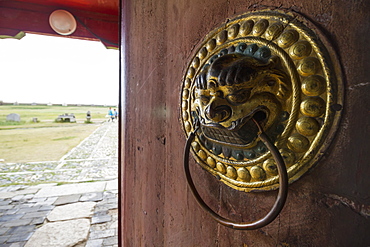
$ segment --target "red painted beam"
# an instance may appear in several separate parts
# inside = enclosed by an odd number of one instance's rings
[[[90,8],[73,5],[69,6],[51,5],[51,1],[45,1],[50,4],[40,5],[42,4],[35,4],[23,1],[16,1],[0,0],[0,30],[4,31],[8,30],[9,33],[0,33],[0,35],[7,35],[17,33],[20,31],[57,36],[62,36],[53,31],[49,24],[49,17],[52,12],[57,9],[64,9],[70,12],[75,18],[77,22],[77,29],[73,34],[65,37],[81,39],[100,40],[107,46],[114,47],[118,47],[119,17],[118,15],[105,14],[105,13],[91,11],[96,7],[90,6]],[[36,0],[35,2],[41,2]],[[110,13],[111,11],[106,11]]]
[[[70,8],[83,10],[96,13],[111,15],[118,16],[119,14],[119,0],[16,0],[19,2],[35,4],[45,6],[57,6],[61,8]]]

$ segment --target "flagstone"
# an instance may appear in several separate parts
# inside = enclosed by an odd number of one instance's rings
[[[44,225],[36,231],[28,241],[24,247],[62,247],[69,247],[76,246],[77,244],[87,240],[88,235],[90,226],[90,220],[86,219],[76,219],[72,220],[48,223]]]
[[[95,202],[76,202],[78,203],[66,204],[68,205],[57,206],[51,211],[47,217],[48,220],[52,222],[55,221],[60,221],[73,219],[82,218],[91,218],[94,208],[96,204]]]
[[[107,182],[92,182],[90,183],[68,184],[64,185],[49,187],[47,187],[41,188],[35,196],[36,198],[39,197],[51,197],[67,195],[78,194],[82,194],[94,192],[104,191],[106,183]]]

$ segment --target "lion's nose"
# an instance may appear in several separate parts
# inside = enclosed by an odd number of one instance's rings
[[[221,122],[226,120],[230,118],[231,116],[232,111],[231,107],[230,107],[226,105],[216,105],[215,102],[212,102],[206,109],[205,113],[207,118],[215,122]]]

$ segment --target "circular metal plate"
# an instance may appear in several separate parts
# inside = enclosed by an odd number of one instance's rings
[[[54,10],[49,17],[49,23],[53,30],[57,33],[61,35],[70,35],[74,33],[77,27],[77,24],[75,19],[73,15],[69,12],[65,10]]]
[[[317,162],[327,148],[337,128],[343,102],[343,90],[340,69],[334,52],[319,32],[307,27],[311,24],[296,14],[266,10],[264,11],[247,13],[229,21],[207,35],[200,47],[191,60],[183,80],[181,94],[182,120],[183,128],[187,136],[193,131],[195,118],[202,120],[205,125],[211,125],[203,117],[208,116],[228,129],[236,129],[235,125],[245,120],[249,110],[249,104],[254,104],[258,108],[263,108],[271,121],[267,120],[265,132],[271,137],[284,158],[288,171],[290,183],[301,177]],[[225,135],[223,131],[215,133],[206,127],[201,127],[192,145],[192,153],[198,163],[205,169],[233,188],[246,192],[272,190],[278,188],[278,176],[276,166],[268,150],[258,138],[251,137],[249,142],[242,140],[236,141],[230,137],[219,137]],[[238,110],[240,119],[233,122],[223,120],[225,114],[215,115],[209,110],[210,98],[217,94],[211,91],[204,104],[200,95],[208,92],[210,87],[200,88],[200,78],[217,59],[226,55],[234,58],[239,56],[249,57],[259,62],[278,64],[276,73],[271,70],[259,72],[259,74],[271,73],[267,76],[276,80],[263,85],[257,80],[249,90],[246,102],[234,95],[222,95],[224,102],[227,97],[244,102],[236,106],[232,103],[223,108]],[[261,96],[260,101],[252,103],[248,101],[257,95],[269,95],[266,99]],[[276,94],[271,97],[274,86]],[[212,76],[208,75],[206,85]]]

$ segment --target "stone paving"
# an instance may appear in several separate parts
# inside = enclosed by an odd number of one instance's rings
[[[93,133],[59,161],[37,162],[18,164],[6,164],[0,163],[0,183],[4,187],[0,187],[0,246],[7,247],[26,247],[53,246],[57,247],[72,246],[81,247],[118,246],[118,183],[117,179],[118,163],[117,155],[118,149],[118,134],[117,123],[105,122]]]

